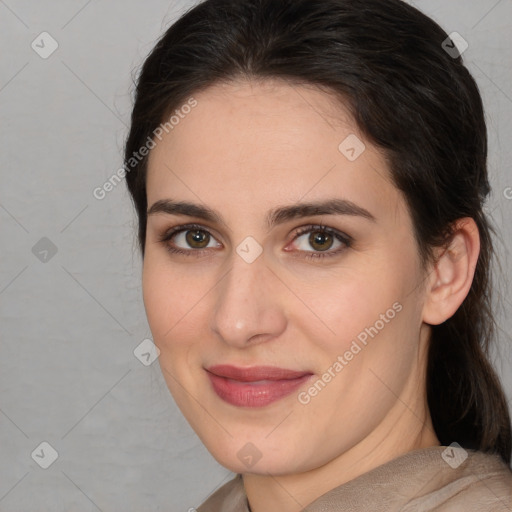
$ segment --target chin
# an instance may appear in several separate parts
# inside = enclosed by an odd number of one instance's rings
[[[301,453],[295,453],[297,444],[290,441],[290,437],[275,438],[272,443],[265,437],[268,433],[261,435],[255,435],[252,442],[246,436],[242,439],[235,437],[231,438],[227,436],[224,443],[208,439],[204,444],[211,454],[222,466],[235,473],[247,473],[267,475],[282,475],[297,472],[305,462],[302,458],[307,454]]]

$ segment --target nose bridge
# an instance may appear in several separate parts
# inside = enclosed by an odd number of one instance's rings
[[[256,336],[262,341],[278,335],[285,329],[286,319],[272,281],[277,278],[267,269],[263,254],[250,263],[237,253],[233,253],[232,262],[230,270],[217,288],[216,302],[212,318],[212,328],[226,343],[242,347],[250,341],[254,342]]]

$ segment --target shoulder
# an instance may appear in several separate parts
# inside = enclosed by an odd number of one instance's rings
[[[197,510],[197,512],[249,512],[246,496],[241,475],[237,474],[233,479],[229,481],[213,493]]]
[[[304,512],[318,512],[337,511],[342,503],[346,512],[358,512],[364,510],[414,512],[512,512],[512,472],[499,456],[453,446],[436,446],[406,453],[329,491],[307,506]]]
[[[421,511],[456,512],[463,510],[465,512],[504,512],[512,510],[512,470],[496,455],[468,450],[468,457],[459,467],[447,468],[437,474],[437,485],[430,488],[428,492],[411,500],[403,510],[403,512]]]

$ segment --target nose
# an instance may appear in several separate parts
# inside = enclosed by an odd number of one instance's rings
[[[267,266],[263,254],[250,264],[234,253],[231,269],[217,287],[216,303],[211,322],[211,328],[225,343],[238,348],[265,342],[277,337],[285,331],[287,323],[286,314],[280,297],[279,282],[276,276]]]

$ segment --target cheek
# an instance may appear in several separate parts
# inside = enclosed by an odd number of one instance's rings
[[[142,278],[143,296],[147,319],[152,333],[154,343],[160,350],[160,362],[161,366],[176,375],[187,374],[189,367],[196,367],[201,354],[211,338],[211,332],[208,331],[210,323],[209,315],[214,305],[212,302],[216,283],[215,275],[198,269],[190,270],[184,265],[172,265],[165,259],[165,255],[153,254],[147,256],[144,262]]]
[[[203,322],[199,322],[197,315],[201,313],[201,299],[205,294],[197,278],[191,277],[166,263],[157,262],[150,255],[144,262],[142,281],[144,303],[148,321],[152,334],[154,343],[160,349],[159,364],[169,389],[180,407],[184,408],[187,404],[187,395],[182,393],[183,387],[194,391],[196,383],[190,380],[190,368],[197,366],[198,339],[201,338],[199,329]]]
[[[353,272],[339,276],[333,276],[329,279],[322,282],[316,282],[314,288],[308,288],[301,293],[301,299],[308,308],[307,315],[304,314],[304,306],[296,307],[296,321],[300,323],[311,332],[317,332],[316,339],[335,350],[341,350],[368,327],[379,321],[380,315],[391,309],[394,303],[400,300],[400,284],[393,280],[389,280],[389,272],[386,276],[365,272]],[[389,315],[393,315],[395,310],[391,310]]]
[[[156,257],[149,255],[145,258],[142,277],[143,298],[147,317],[156,345],[163,345],[165,341],[171,339],[175,331],[179,329],[199,299],[201,292],[197,279],[191,278],[184,273],[164,262],[158,261]]]
[[[152,258],[146,254],[144,264],[142,278],[143,299],[148,321],[156,344],[165,332],[165,328],[170,329],[171,323],[170,312],[174,310],[174,305],[173,294],[169,293],[169,279],[167,273],[163,272],[152,262]]]
[[[316,350],[323,364],[327,368],[334,363],[339,355],[346,355],[351,369],[345,367],[344,374],[351,373],[362,366],[375,365],[379,366],[390,359],[392,353],[398,367],[411,357],[410,350],[405,348],[419,335],[416,331],[420,317],[419,299],[417,293],[411,293],[414,289],[414,284],[419,278],[419,271],[412,256],[406,261],[391,254],[385,258],[381,256],[379,262],[376,258],[364,257],[347,272],[347,268],[339,275],[333,274],[315,283],[314,287],[302,288],[301,300],[312,309],[305,314],[303,306],[295,310],[294,321],[299,327],[316,346]],[[402,350],[400,354],[396,355],[396,350]]]

